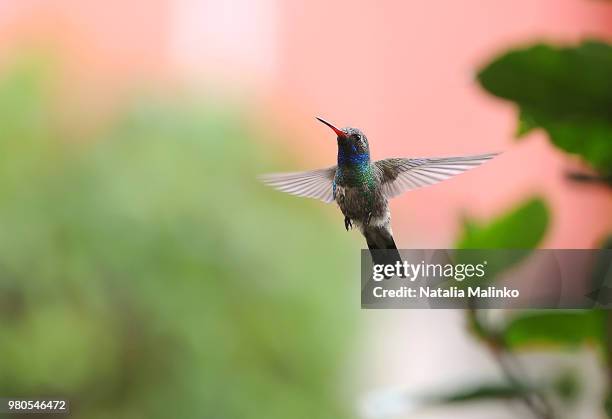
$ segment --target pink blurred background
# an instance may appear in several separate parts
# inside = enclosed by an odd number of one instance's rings
[[[473,80],[476,69],[490,58],[508,47],[542,39],[571,42],[588,36],[612,37],[612,10],[603,2],[583,0],[521,0],[497,2],[468,1],[386,2],[323,1],[235,0],[230,1],[168,0],[85,2],[74,0],[22,0],[18,2],[0,2],[0,64],[6,64],[24,49],[47,48],[59,56],[65,78],[62,95],[67,115],[87,129],[110,112],[124,94],[145,85],[174,86],[233,95],[236,100],[257,106],[262,124],[288,133],[283,139],[304,160],[299,169],[333,164],[336,143],[312,117],[319,114],[342,126],[351,125],[363,129],[369,137],[374,157],[448,155],[500,151],[506,153],[485,167],[438,186],[416,191],[393,201],[393,226],[399,244],[404,247],[448,247],[457,233],[457,213],[462,211],[478,217],[490,217],[527,194],[542,194],[554,208],[554,219],[545,247],[591,248],[611,225],[612,201],[608,193],[566,182],[560,174],[571,164],[538,132],[520,144],[511,140],[516,121],[514,107],[486,95]]]

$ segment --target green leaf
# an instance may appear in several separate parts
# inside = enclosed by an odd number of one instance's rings
[[[520,315],[512,320],[502,333],[502,337],[508,348],[515,349],[538,346],[569,347],[576,347],[586,343],[602,343],[605,338],[605,311],[598,310],[574,311],[538,311]]]
[[[576,371],[571,370],[567,370],[560,373],[555,379],[552,384],[552,387],[555,393],[564,404],[569,405],[574,404],[578,399],[582,390],[580,382]]]
[[[612,76],[612,46],[603,42],[587,41],[575,47],[560,47],[540,44],[523,49],[513,50],[495,59],[479,72],[478,80],[485,89],[494,95],[515,102],[520,108],[520,119],[517,135],[521,136],[539,126],[547,131],[553,143],[562,150],[578,155],[602,173],[612,173]]]
[[[455,247],[463,249],[480,249],[503,248],[507,249],[534,248],[541,242],[549,224],[549,212],[545,203],[541,198],[536,197],[530,199],[507,213],[487,224],[479,223],[471,218],[464,221],[464,230]]]
[[[530,115],[524,112],[519,112],[517,129],[516,130],[515,135],[518,140],[526,136],[538,127],[536,122],[532,118]]]
[[[465,219],[463,227],[463,231],[456,245],[456,249],[482,249],[482,252],[457,252],[457,263],[474,264],[487,260],[487,276],[488,280],[494,280],[497,274],[509,268],[522,260],[530,254],[532,249],[538,246],[545,234],[549,223],[548,210],[543,200],[539,198],[532,198],[516,208],[487,224],[483,224],[471,219]],[[519,249],[519,251],[515,250],[492,252],[488,249]],[[461,286],[466,287],[472,285],[472,281],[464,281]]]
[[[494,383],[492,384],[484,384],[479,386],[466,388],[454,393],[439,397],[434,400],[434,403],[441,404],[461,403],[485,401],[502,399],[505,400],[519,398],[524,395],[529,393],[529,389],[517,386],[501,383]]]

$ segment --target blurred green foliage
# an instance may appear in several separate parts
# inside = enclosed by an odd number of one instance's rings
[[[68,144],[54,120],[53,102],[43,73],[33,66],[6,75],[0,86],[0,333],[0,394],[7,396],[46,395],[68,397],[75,418],[338,418],[344,415],[337,387],[343,357],[352,333],[352,307],[358,307],[359,291],[352,280],[349,266],[358,267],[340,222],[335,224],[319,209],[324,206],[273,193],[254,181],[257,173],[279,161],[256,141],[258,134],[246,122],[245,114],[235,109],[189,99],[180,103],[152,99],[136,103],[99,137]]]
[[[523,400],[534,416],[543,419],[552,419],[556,417],[555,411],[548,399],[552,396],[565,404],[575,403],[582,389],[582,384],[575,375],[566,371],[550,380],[539,380],[535,382],[524,375],[519,363],[513,358],[518,351],[538,349],[558,350],[577,349],[588,343],[597,349],[604,360],[606,355],[606,312],[594,310],[522,310],[506,311],[504,321],[491,321],[488,311],[467,310],[467,321],[474,335],[489,347],[505,377],[502,383],[487,383],[460,389],[455,394],[439,399],[446,403],[453,403],[457,401],[478,402],[493,399],[503,400],[510,398]],[[526,259],[541,243],[548,229],[550,218],[548,207],[542,198],[531,198],[486,223],[470,219],[464,220],[463,231],[456,244],[458,249],[501,249],[494,258],[486,251],[491,280]],[[511,251],[503,253],[503,249],[521,249],[521,252]],[[476,261],[484,257],[469,253]]]
[[[612,52],[612,45],[597,41],[587,41],[575,47],[560,47],[543,44],[507,51],[482,68],[478,75],[479,82],[490,93],[516,103],[519,109],[518,138],[537,128],[543,128],[557,147],[566,152],[578,155],[606,177],[612,172]],[[515,356],[517,351],[538,348],[557,350],[575,349],[590,344],[597,349],[610,370],[612,318],[607,310],[538,310],[505,312],[507,318],[502,323],[489,321],[486,311],[468,310],[467,317],[469,325],[479,339],[488,346],[498,363],[510,388],[502,391],[498,398],[503,399],[515,395],[520,397],[534,416],[543,419],[551,419],[562,415],[549,400],[552,395],[566,405],[576,402],[583,385],[573,373],[563,373],[550,382],[540,383],[541,388],[531,387],[532,380],[525,376]],[[489,263],[489,272],[501,273],[527,257],[541,242],[548,228],[550,215],[545,202],[540,198],[532,198],[487,224],[465,219],[463,231],[457,242],[457,247],[478,249],[497,248],[525,249],[514,259],[500,253],[500,259]],[[609,261],[603,260],[594,267],[593,285],[597,288],[605,286]],[[495,391],[474,391],[469,394],[469,400],[485,400],[495,397]],[[610,418],[612,396],[608,396],[603,402]],[[485,390],[498,387],[482,386]]]
[[[556,378],[553,382],[552,385],[554,391],[565,405],[570,405],[576,402],[582,394],[581,384],[575,370],[563,370]]]
[[[473,387],[469,386],[469,385],[457,392],[449,395],[433,399],[430,403],[441,404],[452,404],[459,403],[480,402],[488,400],[492,400],[496,401],[503,400],[509,400],[516,399],[525,394],[527,394],[532,390],[527,388],[521,388],[503,383],[494,383]]]
[[[575,47],[562,47],[540,44],[507,52],[492,61],[479,72],[478,79],[482,86],[492,94],[516,103],[519,108],[519,123],[517,134],[520,138],[538,126],[546,131],[555,145],[566,152],[577,154],[603,174],[612,174],[612,76],[612,45],[596,41],[586,41]]]
[[[483,260],[487,260],[487,278],[493,281],[498,274],[517,264],[530,254],[532,249],[536,248],[543,240],[549,224],[549,211],[544,201],[538,197],[533,197],[490,222],[486,223],[469,218],[463,219],[463,229],[455,245],[456,249],[470,249],[483,250],[483,252],[458,252],[458,263],[471,264],[478,264]],[[483,281],[477,277],[472,280],[463,281],[462,287],[483,285]],[[500,252],[491,252],[486,249],[500,249]],[[510,249],[505,253],[503,249]]]
[[[456,243],[456,247],[462,249],[531,249],[537,247],[542,240],[549,226],[549,211],[543,199],[538,197],[533,197],[520,204],[486,224],[471,218],[465,218],[463,224],[463,230]]]
[[[488,223],[470,218],[464,218],[463,230],[456,243],[456,249],[484,249],[488,264],[487,269],[492,281],[498,275],[518,264],[526,258],[542,243],[550,223],[549,208],[542,198],[533,197],[499,215]],[[541,311],[530,311],[516,311],[517,315],[505,327],[503,332],[495,337],[503,339],[503,345],[510,349],[518,349],[525,346],[537,346],[541,344],[560,346],[571,346],[587,342],[602,343],[605,337],[604,318],[601,311],[567,310]],[[602,266],[593,269],[597,278],[592,278],[598,287],[603,276],[607,274],[608,265],[606,260],[600,260]],[[474,262],[484,259],[476,253],[467,254]],[[498,249],[503,250],[495,255],[485,249]],[[502,252],[506,249],[521,250],[523,252]],[[487,331],[480,331],[486,335]]]
[[[589,343],[599,347],[605,340],[605,312],[601,310],[575,310],[569,311],[556,310],[548,311],[518,313],[504,328],[503,337],[505,346],[513,350],[531,348],[574,348]]]

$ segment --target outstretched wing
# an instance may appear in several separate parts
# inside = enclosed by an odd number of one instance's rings
[[[393,158],[381,160],[374,163],[380,173],[383,193],[387,199],[389,199],[399,195],[406,191],[437,183],[475,167],[495,157],[498,153],[490,153],[481,155],[441,158]]]
[[[279,190],[294,195],[318,199],[327,203],[333,202],[333,182],[336,172],[336,166],[328,168],[302,172],[271,174],[263,175],[259,177],[262,182]]]

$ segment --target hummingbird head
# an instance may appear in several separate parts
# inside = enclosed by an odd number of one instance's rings
[[[335,126],[321,118],[316,117],[318,120],[333,130],[337,134],[338,154],[339,161],[345,157],[360,156],[369,160],[369,146],[367,138],[363,132],[356,128],[348,127],[340,129],[336,128]]]

